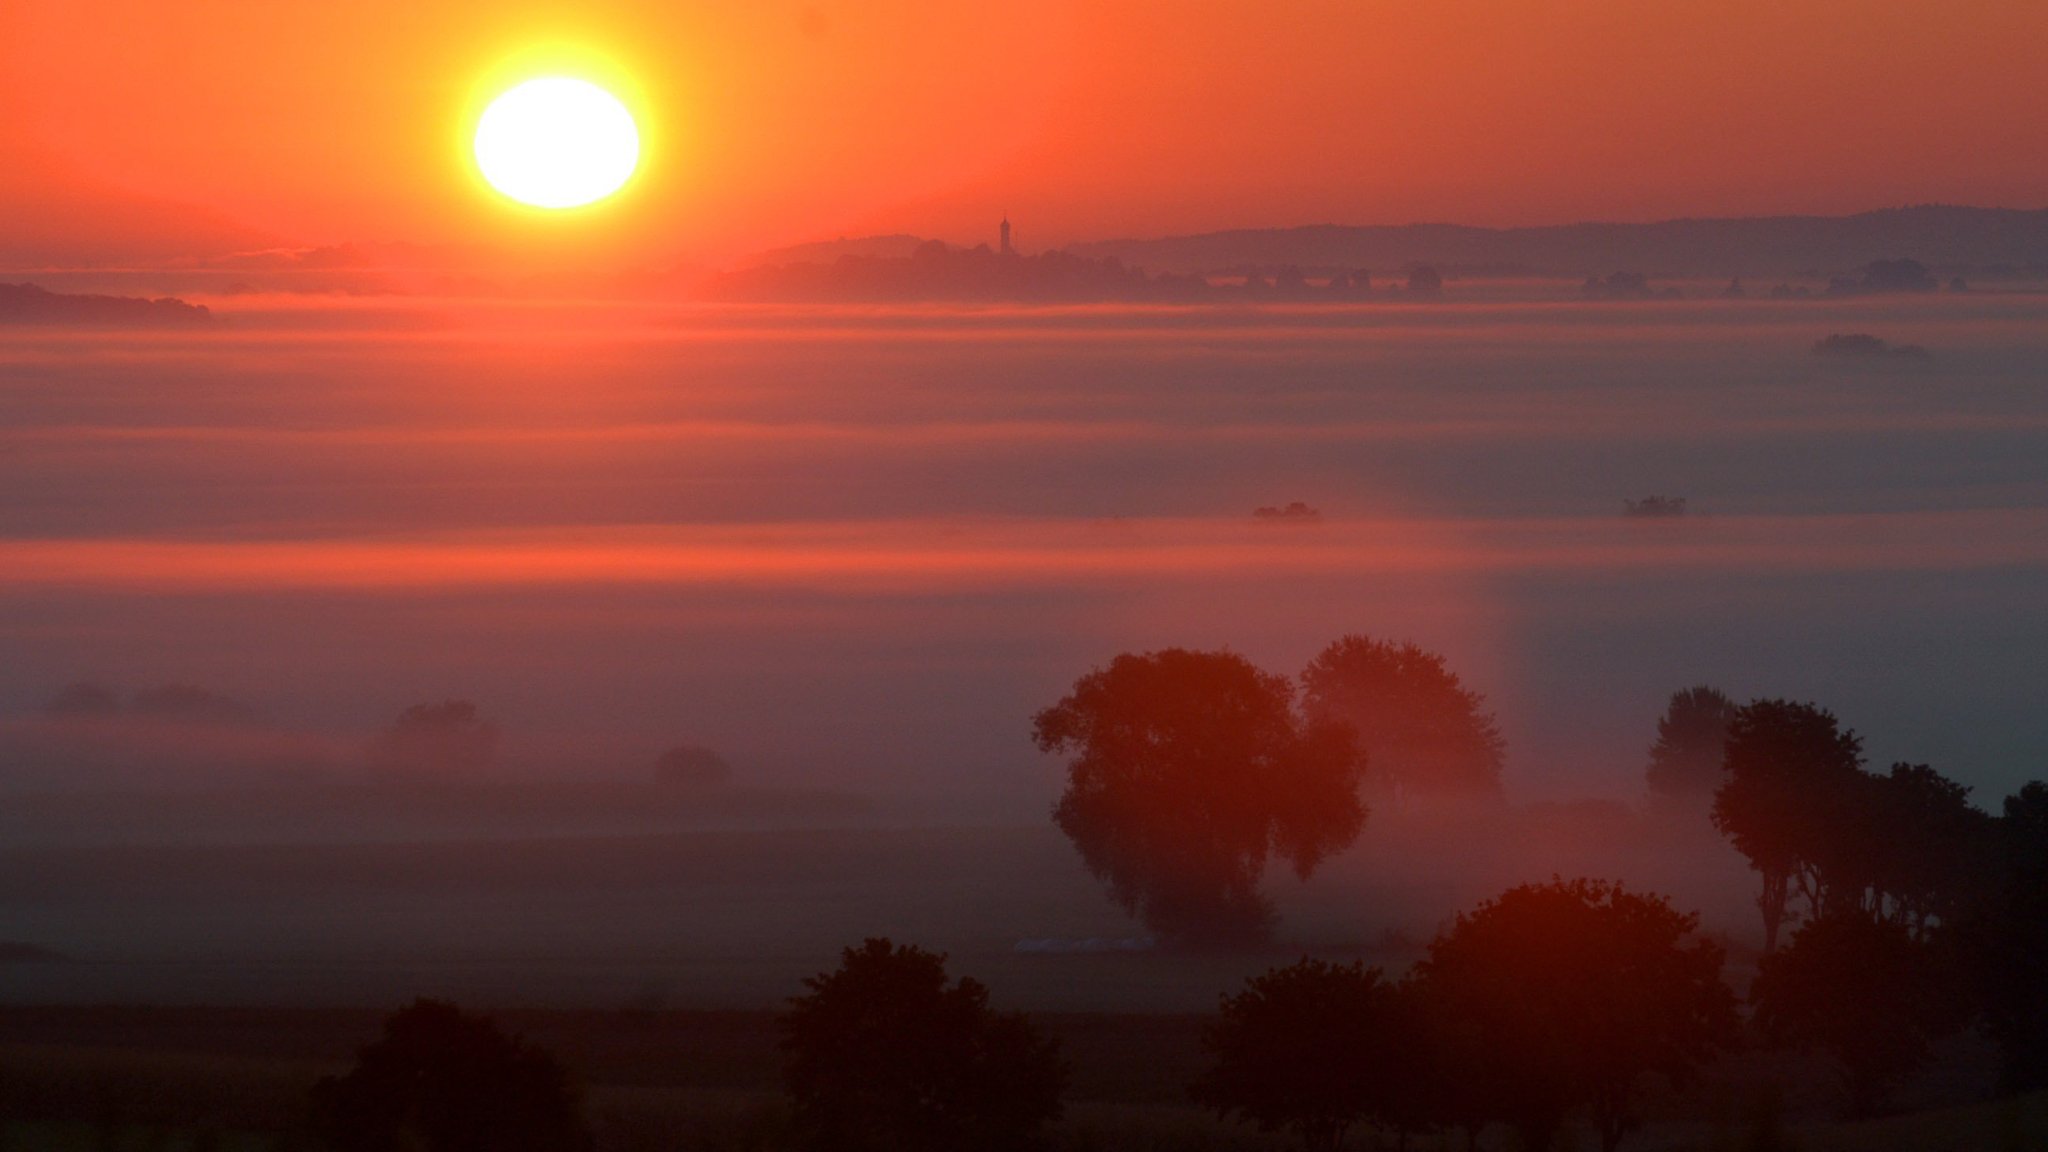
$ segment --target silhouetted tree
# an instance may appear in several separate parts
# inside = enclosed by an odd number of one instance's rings
[[[495,726],[481,717],[474,703],[464,700],[451,700],[436,704],[418,704],[407,708],[373,745],[370,756],[373,766],[385,771],[436,773],[442,772],[469,773],[488,768],[495,757],[498,735]]]
[[[1903,925],[1846,910],[1826,914],[1801,926],[1786,949],[1763,958],[1750,992],[1757,1022],[1774,1040],[1824,1051],[1839,1064],[1856,1113],[1869,1114],[1904,1080],[1926,1062],[1933,1040],[1964,1022],[1952,979],[1932,946],[1915,941]]]
[[[1414,971],[1396,987],[1396,1023],[1393,1030],[1404,1058],[1394,1077],[1394,1091],[1379,1119],[1405,1137],[1410,1132],[1451,1129],[1463,1130],[1467,1152],[1477,1147],[1480,1133],[1496,1115],[1495,1102],[1481,1073],[1488,1058],[1487,1042],[1477,1019],[1463,1013],[1464,1003],[1450,990]]]
[[[1869,776],[1859,810],[1840,817],[1857,825],[1851,832],[1860,840],[1853,873],[1861,876],[1867,885],[1862,907],[1873,916],[1902,923],[1917,940],[1926,936],[1932,923],[1952,921],[1984,870],[1993,866],[1995,832],[1990,817],[1969,803],[1970,788],[1948,779],[1925,764],[1896,763],[1885,776]]]
[[[1701,685],[1673,693],[1657,726],[1657,739],[1652,746],[1645,776],[1651,796],[1671,800],[1709,802],[1723,779],[1726,738],[1738,707],[1717,688]]]
[[[1034,740],[1043,752],[1071,752],[1067,787],[1055,810],[1055,820],[1076,845],[1091,872],[1108,883],[1112,898],[1163,936],[1185,945],[1237,944],[1266,938],[1274,915],[1258,887],[1270,856],[1287,860],[1304,879],[1330,854],[1351,843],[1363,828],[1367,811],[1357,792],[1363,764],[1348,728],[1304,721],[1294,711],[1291,685],[1285,678],[1264,673],[1237,654],[1170,649],[1144,655],[1123,655],[1077,681],[1069,695],[1035,717]]]
[[[44,710],[49,716],[73,718],[112,716],[121,712],[121,701],[113,689],[99,683],[83,681],[67,685],[46,703]]]
[[[1394,986],[1382,981],[1380,970],[1306,959],[1249,980],[1241,993],[1223,996],[1218,1018],[1205,1029],[1203,1042],[1215,1063],[1189,1090],[1195,1101],[1226,1119],[1234,1115],[1254,1122],[1263,1133],[1292,1128],[1310,1152],[1329,1152],[1340,1147],[1347,1131],[1367,1118],[1408,1117],[1402,1098],[1416,1052],[1403,1031],[1404,1019]]]
[[[1725,955],[1717,944],[1694,938],[1698,917],[1678,912],[1664,899],[1589,880],[1520,886],[1464,915],[1437,938],[1414,972],[1431,1006],[1468,1037],[1462,1043],[1476,1093],[1468,1098],[1517,1130],[1526,1149],[1547,1149],[1570,1115],[1584,1108],[1609,1152],[1640,1123],[1639,1096],[1653,1075],[1681,1084],[1735,1033],[1734,996],[1720,980]]]
[[[665,783],[697,787],[707,787],[725,784],[731,779],[731,768],[724,759],[711,749],[699,746],[678,746],[665,751],[657,758],[654,770],[656,779]]]
[[[2002,816],[1991,829],[1989,856],[1949,935],[1966,962],[1979,1006],[2000,1051],[2002,1079],[2009,1091],[2020,1092],[2048,1087],[2048,784],[2035,780],[2004,801]]]
[[[1737,711],[1729,726],[1724,761],[1726,777],[1715,795],[1713,822],[1760,874],[1763,885],[1757,903],[1764,924],[1766,952],[1774,950],[1796,884],[1814,915],[1823,911],[1822,858],[1828,855],[1822,839],[1847,833],[1830,829],[1829,821],[1842,810],[1845,792],[1858,786],[1862,761],[1860,738],[1842,730],[1833,714],[1814,706],[1781,700],[1757,700]]]
[[[859,949],[845,949],[838,970],[805,980],[809,993],[793,999],[779,1021],[787,1084],[803,1146],[821,1152],[952,1152],[963,1149],[1016,1150],[1036,1143],[1045,1124],[1059,1117],[1066,1074],[1055,1042],[1039,1036],[1024,1016],[991,1011],[986,988],[969,977],[948,985],[944,955],[870,938]]]
[[[1406,287],[1408,293],[1422,295],[1433,295],[1441,292],[1443,285],[1442,277],[1434,267],[1427,265],[1416,265],[1407,272]]]
[[[380,1039],[363,1049],[350,1073],[321,1080],[313,1089],[313,1125],[324,1142],[337,1152],[569,1152],[589,1146],[578,1097],[564,1069],[549,1054],[501,1031],[495,1023],[442,1002],[421,1000],[387,1018]]]
[[[1597,276],[1589,276],[1582,288],[1582,293],[1588,300],[1646,300],[1654,298],[1656,294],[1645,274],[1638,272],[1618,271],[1603,279]]]
[[[1482,795],[1498,793],[1505,745],[1492,716],[1484,711],[1484,697],[1466,688],[1441,657],[1409,643],[1398,644],[1354,634],[1341,637],[1318,654],[1301,673],[1303,711],[1313,722],[1345,724],[1354,729],[1374,787],[1391,794]]]

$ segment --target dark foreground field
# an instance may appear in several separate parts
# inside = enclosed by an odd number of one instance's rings
[[[0,1147],[9,1152],[259,1152],[300,1147],[307,1089],[319,1076],[345,1069],[354,1051],[377,1034],[380,1010],[69,1007],[0,1009]],[[500,1013],[503,1023],[562,1056],[584,1085],[600,1152],[664,1149],[777,1149],[786,1145],[773,1017],[767,1012],[523,1011]],[[2048,1095],[1934,1107],[1977,1077],[1983,1053],[1959,1044],[1911,1094],[1909,1112],[1855,1124],[1830,1121],[1835,1104],[1824,1068],[1754,1051],[1723,1060],[1693,1089],[1654,1100],[1652,1124],[1627,1146],[1639,1149],[1800,1149],[1817,1152],[2016,1152],[2048,1148]],[[1284,1146],[1245,1127],[1220,1125],[1187,1103],[1183,1086],[1203,1066],[1198,1015],[1051,1014],[1037,1017],[1060,1040],[1074,1075],[1059,1143],[1072,1149],[1255,1149]]]

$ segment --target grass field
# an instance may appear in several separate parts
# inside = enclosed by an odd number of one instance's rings
[[[0,1009],[0,1117],[6,1120],[0,1152],[267,1152],[297,1148],[307,1088],[321,1075],[344,1069],[353,1050],[375,1036],[382,1013],[364,1010],[93,1008]],[[558,1053],[583,1081],[599,1152],[770,1150],[786,1147],[787,1119],[780,1093],[772,1016],[761,1012],[512,1011],[500,1015],[508,1026]],[[1670,1152],[2031,1152],[2048,1147],[2048,1095],[1928,1108],[1876,1120],[1837,1123],[1825,1069],[1798,1058],[1754,1052],[1723,1060],[1689,1092],[1652,1099],[1649,1124],[1627,1147]],[[1063,1148],[1153,1152],[1280,1148],[1285,1141],[1219,1122],[1186,1104],[1184,1086],[1202,1065],[1198,1016],[1053,1014],[1038,1017],[1060,1039],[1072,1071],[1068,1110],[1057,1136]],[[1951,1079],[1972,1054],[1960,1049],[1945,1059]],[[1943,1091],[1936,1076],[1917,1098]]]

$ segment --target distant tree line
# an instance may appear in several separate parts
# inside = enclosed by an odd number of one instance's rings
[[[747,300],[851,300],[874,301],[969,300],[1040,302],[1115,301],[1197,303],[1247,299],[1302,302],[1434,297],[1442,292],[1444,277],[1433,267],[1417,264],[1406,269],[1398,282],[1376,292],[1369,271],[1353,268],[1308,270],[1295,266],[1237,266],[1218,270],[1215,274],[1164,272],[1150,273],[1111,257],[1097,258],[1056,250],[1030,255],[994,250],[985,244],[963,249],[932,239],[902,257],[846,254],[833,261],[765,265],[719,274],[703,290],[713,298]]]

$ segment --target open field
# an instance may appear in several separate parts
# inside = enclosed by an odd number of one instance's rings
[[[6,1129],[9,1152],[191,1149],[196,1141],[234,1149],[273,1147],[298,1125],[311,1081],[344,1068],[353,1050],[375,1035],[381,1013],[367,1010],[102,1008],[0,1010],[0,1117],[13,1118]],[[783,1121],[772,1019],[764,1013],[514,1011],[502,1013],[503,1023],[560,1054],[585,1084],[601,1152],[679,1147],[712,1150],[778,1147]],[[1825,1118],[1834,1105],[1823,1070],[1807,1062],[1752,1053],[1723,1060],[1694,1090],[1653,1100],[1652,1123],[1629,1147],[1710,1152],[1748,1148],[1766,1099],[1778,1099],[1789,1146],[1809,1152],[2031,1152],[2048,1136],[2048,1096],[1935,1108],[1873,1121],[1842,1123]],[[1282,1143],[1218,1124],[1186,1103],[1184,1085],[1202,1066],[1199,1017],[1051,1013],[1038,1018],[1061,1042],[1074,1076],[1061,1138],[1071,1148],[1162,1149],[1278,1148]]]

